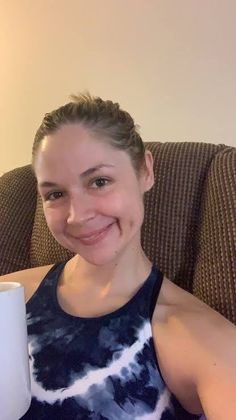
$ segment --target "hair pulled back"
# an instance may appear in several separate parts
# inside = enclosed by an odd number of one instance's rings
[[[33,146],[33,164],[38,150],[44,137],[54,133],[64,125],[74,123],[78,123],[83,125],[101,137],[103,137],[115,148],[126,151],[130,157],[131,161],[136,172],[139,172],[145,161],[144,157],[145,153],[145,148],[133,119],[128,112],[121,109],[119,104],[108,100],[104,100],[99,97],[93,97],[88,93],[71,96],[72,101],[45,115],[42,122],[35,135]]]

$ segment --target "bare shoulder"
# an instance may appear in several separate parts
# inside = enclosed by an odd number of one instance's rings
[[[0,282],[18,282],[22,284],[24,286],[26,302],[29,300],[34,293],[45,276],[52,266],[53,265],[46,265],[48,266],[44,266],[33,268],[27,269],[11,273],[1,276],[0,277]]]
[[[154,316],[155,322],[171,325],[177,323],[186,327],[190,326],[194,334],[204,334],[210,328],[216,329],[221,328],[232,331],[234,333],[236,332],[236,328],[234,324],[229,321],[213,309],[190,293],[181,288],[166,278],[165,277],[156,306]],[[201,324],[204,320],[204,325]],[[201,327],[199,331],[200,324]]]
[[[236,327],[222,316],[207,305],[165,278],[161,290],[153,317],[153,335],[159,364],[163,375],[169,387],[187,410],[197,413],[201,409],[202,401],[206,402],[205,411],[211,408],[211,399],[220,398],[221,388],[214,390],[217,378],[221,377],[222,381],[228,381],[227,388],[231,385],[235,393],[236,387],[236,360],[235,356],[236,340]]]

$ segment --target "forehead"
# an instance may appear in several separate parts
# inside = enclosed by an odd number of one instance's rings
[[[80,124],[70,124],[62,126],[57,132],[45,137],[42,141],[35,158],[35,168],[36,176],[41,175],[49,176],[54,172],[59,172],[70,173],[75,170],[77,174],[86,170],[93,166],[104,164],[112,164],[118,168],[132,167],[131,161],[129,155],[124,150],[119,150],[112,145],[110,139],[95,133],[90,129],[85,127]]]
[[[82,152],[84,148],[93,147],[101,145],[103,150],[107,149],[107,150],[111,149],[111,145],[108,138],[104,136],[94,133],[92,129],[88,128],[81,124],[75,124],[66,124],[62,126],[55,132],[44,137],[41,143],[41,152],[46,151],[48,155],[52,150],[55,154],[56,151],[60,152],[60,149],[63,148],[63,151],[68,150],[78,150]]]

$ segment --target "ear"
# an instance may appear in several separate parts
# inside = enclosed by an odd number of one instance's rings
[[[142,175],[142,179],[143,193],[144,193],[150,190],[152,187],[154,183],[153,161],[153,157],[151,152],[149,150],[145,150],[145,161],[143,166]]]

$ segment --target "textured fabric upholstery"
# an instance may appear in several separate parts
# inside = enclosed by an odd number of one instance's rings
[[[147,254],[169,278],[204,301],[236,323],[236,190],[236,149],[222,145],[187,143],[146,143],[146,147],[152,151],[154,157],[155,185],[145,196],[145,218],[142,231],[143,246]],[[37,196],[36,183],[29,165],[5,174],[0,181],[1,208],[0,229],[0,250],[1,254],[0,269],[1,274],[29,267],[43,265],[71,258],[72,254],[58,245],[47,228],[43,213],[41,199]]]
[[[15,169],[7,173],[0,178],[0,274],[22,270],[31,266],[30,255],[31,239],[36,203],[36,181],[30,166],[31,165]]]
[[[193,278],[193,291],[195,295],[236,323],[236,149],[226,149],[215,157],[209,170],[207,178],[204,187],[200,218],[199,217],[198,232],[196,246],[196,259]]]

